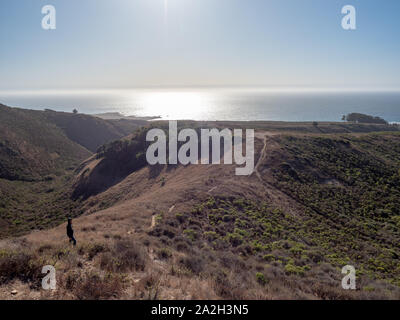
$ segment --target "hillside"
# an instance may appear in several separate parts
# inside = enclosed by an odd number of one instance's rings
[[[54,123],[57,127],[61,128],[67,137],[71,140],[83,146],[92,152],[96,152],[97,148],[104,144],[121,138],[131,133],[141,126],[146,125],[147,122],[143,120],[117,119],[104,120],[98,117],[82,114],[77,114],[61,112],[47,111],[42,115],[49,122]]]
[[[256,134],[256,170],[251,177],[234,176],[234,165],[147,166],[142,160],[145,128],[119,142],[114,142],[99,149],[99,153],[83,163],[73,181],[74,195],[81,203],[79,210],[85,214],[73,221],[79,246],[75,248],[68,245],[63,224],[53,229],[32,233],[24,237],[1,241],[3,251],[0,258],[0,297],[9,298],[11,289],[18,289],[17,299],[35,298],[92,299],[214,299],[218,298],[229,299],[400,299],[399,267],[400,215],[398,207],[400,192],[400,136],[394,127],[375,125],[341,124],[308,124],[258,123]],[[51,294],[38,289],[41,277],[37,271],[42,263],[56,265],[59,289]],[[341,268],[349,263],[357,269],[357,291],[345,291],[340,288]],[[196,127],[215,126],[215,123],[195,123]],[[10,271],[17,261],[18,272]],[[231,123],[232,127],[250,124]],[[192,121],[181,126],[194,126]]]
[[[0,106],[0,178],[11,180],[20,180],[31,181],[43,179],[47,175],[59,173],[63,169],[70,167],[74,168],[81,161],[90,156],[91,153],[83,147],[72,141],[65,135],[62,129],[45,120],[43,116],[44,112],[40,113],[19,109]]]
[[[93,151],[103,144],[120,138],[130,133],[145,122],[133,120],[105,120],[92,116],[49,111],[39,111],[11,108],[0,104],[0,233],[0,237],[23,234],[35,229],[39,229],[54,226],[69,215],[74,216],[80,214],[79,203],[71,199],[72,175],[80,163],[91,156]]]

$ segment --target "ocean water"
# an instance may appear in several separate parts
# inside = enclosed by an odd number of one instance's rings
[[[252,89],[136,89],[134,90],[99,90],[77,91],[27,91],[23,92],[13,91],[0,91],[0,103],[10,106],[40,110],[47,109],[70,112],[75,108],[81,113],[93,114],[111,112],[118,112],[124,115],[145,116],[159,116],[163,119],[224,120],[246,121],[253,120],[296,121],[340,121],[343,114],[356,112],[379,116],[390,122],[400,122],[400,92],[324,91],[303,91]]]

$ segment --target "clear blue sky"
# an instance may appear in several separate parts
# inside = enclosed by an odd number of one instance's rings
[[[400,0],[151,0],[0,0],[0,90],[21,89],[124,88],[143,86],[286,86],[400,88]],[[357,31],[346,31],[341,28],[341,7],[347,4],[355,5],[357,12]],[[47,31],[41,29],[41,7],[47,4],[55,5],[57,12],[57,30]]]

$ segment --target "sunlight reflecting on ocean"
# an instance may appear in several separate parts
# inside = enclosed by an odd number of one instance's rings
[[[304,91],[275,91],[259,89],[212,89],[200,88],[198,89],[153,89],[50,91],[0,92],[0,102],[10,106],[41,110],[46,109],[70,112],[75,108],[81,113],[94,114],[110,112],[117,112],[127,116],[151,117],[159,116],[163,119],[222,120],[261,120],[288,121],[340,121],[344,114],[356,112],[379,116],[391,122],[400,122],[400,92],[374,92]]]
[[[132,105],[136,105],[134,112],[138,115],[144,116],[147,115],[154,115],[162,117],[164,119],[206,119],[213,109],[217,108],[216,100],[216,96],[210,92],[200,91],[151,91],[149,92],[143,92],[134,94],[132,98]]]

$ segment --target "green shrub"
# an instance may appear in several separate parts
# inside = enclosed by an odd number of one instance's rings
[[[195,241],[198,237],[198,235],[196,231],[192,229],[187,229],[182,232],[192,241]]]
[[[293,274],[297,275],[304,276],[305,272],[305,269],[302,267],[294,265],[290,263],[288,263],[285,267],[285,272],[288,274]]]
[[[257,281],[260,285],[264,286],[267,282],[263,273],[259,272],[257,274],[256,272],[256,277]]]
[[[276,261],[275,260],[275,256],[271,254],[267,254],[263,256],[263,259],[268,262]]]
[[[235,233],[228,233],[227,235],[227,239],[232,245],[232,246],[236,247],[242,244],[243,242],[243,236],[239,234]]]
[[[218,234],[216,232],[212,231],[206,231],[208,232],[204,232],[204,237],[209,241],[213,241],[217,239],[218,238]]]

